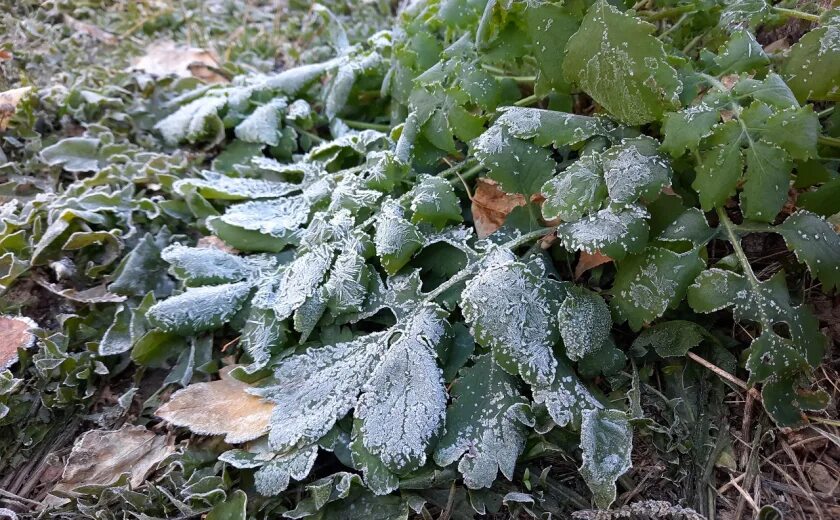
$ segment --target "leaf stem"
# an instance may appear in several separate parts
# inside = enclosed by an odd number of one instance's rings
[[[528,106],[534,104],[539,101],[540,97],[535,94],[531,95],[521,99],[514,103],[514,106]]]
[[[817,116],[821,119],[825,117],[830,116],[835,110],[835,105],[832,106],[827,108],[821,111],[817,112]]]
[[[726,214],[725,210],[721,208],[717,208],[717,212],[721,224],[728,235],[728,239],[731,244],[738,259],[750,283],[754,290],[758,290],[759,281],[752,269],[752,267],[740,243],[740,238],[737,233],[735,226]]]
[[[821,135],[817,137],[818,143],[831,147],[840,148],[840,138],[825,136]]]
[[[351,128],[363,130],[375,130],[383,132],[390,132],[391,128],[390,125],[373,123],[359,121],[347,120],[343,121]]]
[[[802,11],[774,6],[772,6],[773,11],[779,14],[812,22],[817,23],[820,21],[820,16],[815,14],[807,13]]]
[[[728,92],[728,90],[724,84],[717,78],[708,74],[704,73],[698,73],[698,75],[710,84],[719,90],[723,92]]]

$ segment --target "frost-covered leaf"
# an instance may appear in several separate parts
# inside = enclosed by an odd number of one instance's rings
[[[162,251],[161,255],[162,259],[170,264],[170,272],[177,278],[189,286],[197,286],[241,281],[246,275],[248,271],[247,266],[241,258],[216,248],[201,248],[187,247],[180,244],[173,244]]]
[[[282,115],[287,105],[286,99],[279,98],[258,107],[240,123],[235,127],[235,134],[237,138],[244,142],[266,144],[272,146],[277,146],[280,142],[280,131],[282,120]]]
[[[794,107],[778,111],[768,117],[764,126],[757,130],[757,134],[764,140],[781,148],[793,158],[799,160],[806,160],[813,157],[817,157],[817,139],[820,129],[819,118],[810,105],[803,108]]]
[[[431,303],[418,309],[404,329],[399,332],[400,336],[391,346],[364,386],[356,408],[355,416],[362,421],[359,430],[366,448],[380,459],[388,469],[397,472],[411,471],[424,464],[430,441],[442,428],[447,398],[441,371],[436,362],[436,349],[447,334],[446,311]]]
[[[712,106],[702,102],[678,112],[672,112],[665,114],[662,130],[664,137],[660,148],[676,158],[682,156],[687,150],[692,152],[697,150],[702,139],[710,134],[714,125],[718,122],[720,118],[718,110]]]
[[[618,120],[631,125],[641,124],[660,119],[665,111],[678,108],[682,84],[676,72],[668,62],[662,43],[651,34],[655,27],[621,11],[604,0],[599,0],[590,7],[579,29],[568,42],[564,67],[566,78],[579,86]]]
[[[337,258],[330,272],[329,278],[324,286],[326,293],[326,304],[336,315],[357,310],[363,305],[368,292],[368,286],[371,274],[363,256],[351,249],[345,249]]]
[[[573,286],[568,289],[566,297],[561,304],[559,308],[558,320],[560,333],[564,343],[566,355],[573,361],[577,360],[591,352],[599,349],[608,338],[612,323],[609,308],[601,296],[594,292],[579,286]]]
[[[360,432],[361,425],[361,421],[355,419],[354,424],[353,438],[351,444],[351,457],[354,466],[363,472],[365,485],[376,495],[385,495],[392,492],[398,488],[399,484],[399,477],[388,468],[379,457],[370,452],[364,444],[363,437]]]
[[[175,112],[157,123],[154,128],[159,131],[167,144],[174,145],[184,141],[195,144],[204,141],[209,141],[212,145],[224,139],[224,125],[218,114],[219,110],[226,105],[227,99],[223,96],[205,96],[194,100],[180,108]]]
[[[749,30],[738,30],[732,33],[729,40],[714,59],[716,67],[716,75],[720,76],[733,73],[752,72],[766,68],[770,63],[770,59],[765,53],[762,47],[756,40],[754,35]]]
[[[818,100],[840,100],[840,30],[840,10],[834,9],[823,14],[821,26],[806,33],[791,49],[784,67],[784,77],[800,103],[809,99]]]
[[[188,428],[194,433],[201,435],[225,435],[225,442],[232,444],[240,443],[255,439],[265,434],[268,430],[268,424],[274,408],[273,404],[247,392],[250,386],[223,373],[221,379],[210,382],[192,384],[176,392],[154,413],[171,424]]]
[[[176,296],[171,297],[152,306],[147,313],[147,318],[152,325],[165,331],[185,335],[216,329],[227,323],[242,306],[250,294],[252,285],[246,281],[237,283],[191,288]]]
[[[389,275],[393,275],[402,268],[421,247],[424,242],[415,225],[404,218],[402,209],[395,203],[389,201],[383,205],[379,218],[377,219],[375,241],[376,251],[385,270]]]
[[[640,199],[650,202],[657,198],[662,188],[670,184],[671,168],[668,161],[658,153],[659,142],[647,136],[625,140],[603,153],[601,157],[603,170],[603,174],[609,196],[613,202],[621,204],[633,203]]]
[[[646,324],[661,316],[668,308],[677,304],[685,297],[686,290],[705,266],[696,249],[680,254],[664,248],[656,247],[649,247],[641,254],[628,257],[619,263],[613,288],[614,297],[611,303],[617,317],[622,321],[627,320],[632,330],[638,330]]]
[[[558,361],[555,379],[549,384],[541,384],[533,387],[533,398],[536,403],[545,404],[551,418],[559,427],[571,426],[578,428],[581,423],[584,411],[603,408],[601,404],[581,382],[572,369],[564,361]]]
[[[601,509],[608,509],[616,497],[615,481],[623,474],[632,467],[631,455],[632,445],[632,431],[625,413],[618,410],[591,409],[583,411],[581,428],[581,446],[583,460],[580,472],[593,494],[596,506]]]
[[[541,191],[546,200],[542,203],[542,215],[547,220],[560,219],[564,221],[575,221],[587,214],[597,211],[601,206],[607,194],[607,189],[603,176],[603,170],[599,156],[595,154],[587,154],[548,181],[542,186]]]
[[[719,27],[732,31],[744,28],[753,28],[763,22],[770,12],[770,6],[766,0],[730,0],[725,4],[723,9],[720,14]]]
[[[709,336],[706,329],[697,323],[681,320],[675,320],[657,324],[642,331],[633,343],[633,348],[641,348],[652,347],[660,357],[682,357],[692,348],[698,345]]]
[[[744,159],[741,150],[742,133],[737,121],[729,121],[715,126],[708,140],[709,148],[702,154],[696,169],[696,177],[691,186],[698,192],[702,209],[708,211],[717,206],[722,205],[729,196],[735,193],[736,187],[744,166]]]
[[[448,223],[453,222],[457,223],[462,221],[461,211],[459,201],[452,186],[447,180],[440,177],[421,176],[417,185],[413,188],[410,208],[413,213],[411,219],[412,223],[428,222],[440,230]]]
[[[785,109],[799,106],[797,100],[790,88],[778,74],[771,72],[762,80],[747,77],[740,80],[734,86],[732,90],[737,96],[744,97],[749,96],[756,100],[760,101],[776,108]]]
[[[204,170],[202,173],[203,179],[193,178],[176,181],[173,186],[175,192],[183,195],[191,189],[195,189],[204,197],[208,199],[231,200],[242,200],[263,199],[281,197],[301,189],[299,185],[286,182],[280,182],[263,179],[256,179],[236,177],[232,177],[215,172]]]
[[[822,218],[810,212],[800,210],[789,217],[780,225],[775,228],[784,238],[789,248],[796,254],[798,259],[806,264],[814,277],[820,280],[824,291],[829,291],[834,288],[840,287],[840,235]]]
[[[254,304],[259,307],[273,310],[278,320],[282,320],[287,318],[304,303],[309,297],[313,296],[324,278],[332,262],[332,252],[328,246],[322,246],[300,256],[290,263],[281,267],[279,271],[269,284],[264,285],[255,296]]]
[[[95,171],[99,169],[99,153],[100,139],[92,137],[70,137],[62,140],[41,150],[40,156],[43,161],[50,165],[60,165],[69,172],[80,172]]]
[[[660,233],[655,239],[666,242],[687,242],[696,247],[707,244],[718,232],[710,227],[703,212],[697,208],[688,208],[664,229]]]
[[[490,355],[477,357],[473,366],[462,370],[460,378],[454,383],[450,391],[453,397],[453,404],[448,408],[446,416],[446,431],[438,444],[434,457],[439,465],[446,466],[458,460],[458,470],[463,475],[466,486],[472,489],[490,487],[495,480],[499,470],[510,480],[513,476],[516,461],[524,447],[527,431],[512,409],[525,403],[516,388],[516,379],[497,366]]]
[[[287,488],[291,479],[299,481],[304,479],[311,471],[317,457],[318,449],[317,445],[312,445],[276,457],[259,468],[254,475],[254,484],[258,493],[264,496],[274,496],[279,494]]]
[[[648,213],[642,206],[630,206],[624,209],[615,211],[611,208],[605,208],[593,214],[584,217],[578,221],[561,223],[557,228],[557,236],[562,240],[564,247],[570,250],[582,250],[590,254],[599,252],[617,260],[627,255],[642,251],[646,246],[649,230]]]
[[[492,266],[483,270],[468,283],[462,294],[460,303],[465,319],[478,343],[492,349],[494,358],[498,364],[511,373],[519,373],[528,383],[547,382],[553,380],[556,361],[551,349],[559,337],[555,312],[551,311],[553,303],[544,285],[543,272],[534,266],[516,262]],[[509,302],[504,307],[496,304],[502,301]]]
[[[304,197],[286,197],[278,199],[263,201],[251,201],[231,206],[222,216],[209,218],[207,222],[208,228],[217,236],[230,245],[240,250],[278,252],[296,240],[296,233],[302,224],[307,223],[310,204]]]
[[[543,184],[554,175],[555,163],[548,151],[530,142],[512,136],[505,126],[494,125],[472,142],[474,153],[483,166],[489,169],[488,177],[499,183],[500,188],[507,193],[518,193],[528,196],[538,193]]]
[[[500,116],[493,125],[503,125],[510,135],[518,139],[533,140],[536,145],[543,147],[550,145],[557,147],[577,145],[595,136],[611,136],[616,125],[607,119],[549,110],[516,106],[499,108]]]
[[[287,327],[282,320],[278,319],[273,309],[266,309],[252,304],[240,336],[240,347],[253,358],[253,368],[264,367],[268,362],[274,348],[281,345],[285,342],[288,331]]]
[[[275,449],[290,449],[300,445],[311,444],[326,434],[336,421],[344,416],[356,403],[358,395],[386,348],[387,332],[380,332],[367,335],[348,342],[328,346],[312,347],[302,354],[294,355],[282,361],[275,372],[276,384],[253,391],[276,404],[270,424],[269,441]]]
[[[793,163],[783,149],[761,141],[753,143],[746,151],[746,171],[744,177],[745,182],[741,196],[741,207],[746,218],[764,221],[771,221],[787,199],[790,175],[793,167]]]

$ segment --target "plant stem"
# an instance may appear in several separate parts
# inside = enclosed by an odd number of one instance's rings
[[[437,176],[448,179],[454,175],[455,175],[461,170],[469,166],[474,166],[477,160],[474,158],[469,158],[450,167],[438,173]]]
[[[734,225],[734,230],[738,233],[754,233],[771,232],[775,232],[774,228],[768,224],[757,223],[751,222],[743,223],[739,225]]]
[[[383,132],[389,132],[391,129],[390,125],[373,123],[359,121],[347,120],[343,121],[351,128],[364,130],[366,129],[371,130],[375,130]]]
[[[754,290],[758,290],[759,281],[753,271],[750,263],[740,243],[740,238],[736,232],[735,226],[722,208],[717,208],[717,212],[720,222],[727,234],[728,238],[741,265],[750,283]]]
[[[715,77],[705,73],[699,73],[697,74],[710,84],[719,90],[723,92],[729,92],[725,85],[719,80]]]
[[[521,99],[514,103],[514,106],[518,106],[520,107],[524,106],[528,106],[536,103],[540,99],[538,95],[533,94]]]
[[[823,118],[833,114],[834,110],[835,110],[835,106],[831,106],[817,113],[818,118],[822,119]]]
[[[774,6],[772,8],[776,13],[791,17],[800,19],[816,23],[820,22],[820,16],[815,14],[807,13],[802,11]]]
[[[819,135],[817,139],[819,144],[821,144],[837,148],[840,148],[840,138]]]
[[[519,83],[534,83],[536,80],[536,76],[517,76],[501,75],[497,75],[494,77],[498,80],[510,79]]]
[[[685,13],[673,24],[664,32],[657,37],[661,39],[670,34],[680,26],[684,21],[688,19],[690,13]]]
[[[449,181],[454,184],[468,180],[483,170],[484,166],[480,164],[476,164],[462,174],[458,175],[456,171],[456,177]]]

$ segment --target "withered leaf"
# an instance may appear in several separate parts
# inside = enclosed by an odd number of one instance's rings
[[[13,115],[19,102],[32,90],[31,86],[12,89],[7,91],[0,92],[0,131],[5,131],[9,121]]]
[[[180,77],[187,77],[194,76],[208,83],[225,83],[229,80],[214,70],[220,66],[219,62],[212,52],[204,49],[177,45],[170,41],[156,42],[148,47],[146,54],[135,61],[132,68],[157,76],[176,75]]]
[[[21,348],[25,349],[29,348],[34,344],[35,338],[30,329],[36,328],[37,324],[28,318],[20,316],[0,316],[0,371],[8,368],[18,360],[18,349]]]
[[[527,204],[524,196],[520,194],[508,194],[500,189],[497,182],[486,178],[479,178],[476,184],[475,191],[473,195],[471,208],[477,236],[484,239],[502,226],[508,214],[515,208]]]
[[[579,278],[587,271],[603,264],[613,262],[612,258],[599,252],[591,254],[584,251],[581,251],[578,262],[575,268],[575,279]]]
[[[210,382],[193,384],[174,393],[169,401],[158,409],[156,415],[174,425],[187,428],[194,433],[202,435],[225,435],[225,441],[232,444],[244,442],[258,438],[268,431],[268,422],[275,405],[246,392],[248,385],[223,374],[222,379]]]

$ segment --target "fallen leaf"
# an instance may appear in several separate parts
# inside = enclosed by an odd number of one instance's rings
[[[836,478],[832,476],[830,472],[821,463],[807,464],[807,472],[813,486],[818,491],[823,493],[832,495],[837,491],[840,484]]]
[[[766,53],[771,54],[789,49],[790,45],[788,42],[786,36],[776,40],[767,45],[763,48]]]
[[[0,62],[7,61],[9,61],[13,59],[13,53],[9,51],[4,49],[0,49]]]
[[[118,430],[95,430],[87,431],[77,439],[66,462],[61,479],[54,487],[53,491],[69,492],[81,486],[96,485],[106,486],[115,482],[123,474],[129,474],[129,483],[132,488],[140,486],[161,461],[175,450],[165,436],[155,434],[142,426],[125,426]],[[49,502],[62,502],[60,498],[54,496]]]
[[[177,45],[170,41],[153,43],[147,50],[146,54],[135,61],[132,65],[132,69],[141,71],[158,76],[175,75],[181,77],[187,77],[194,76],[208,83],[227,83],[228,79],[214,70],[219,67],[218,59],[211,52],[204,49]]]
[[[578,262],[575,268],[575,280],[581,277],[583,273],[600,265],[613,262],[612,258],[597,252],[590,254],[584,251],[581,251]]]
[[[59,284],[53,283],[39,276],[31,276],[37,284],[54,294],[70,300],[82,303],[116,303],[124,301],[126,297],[109,292],[104,285],[95,286],[87,289],[79,290],[72,288],[65,287]]]
[[[168,402],[162,405],[155,414],[173,425],[187,428],[194,433],[202,435],[225,435],[225,441],[231,444],[240,443],[255,439],[265,434],[274,405],[246,392],[250,385],[229,377],[226,370],[221,374],[222,379],[210,382],[193,384],[174,393]]]
[[[33,88],[30,86],[13,89],[0,93],[0,131],[4,131],[6,128],[9,121],[15,112],[17,106],[26,94],[27,95]]]
[[[115,35],[96,26],[74,18],[64,13],[64,23],[69,27],[78,32],[89,35],[99,41],[108,45],[117,45],[119,41]]]
[[[240,251],[230,246],[216,236],[211,235],[199,238],[196,244],[196,248],[209,248],[216,249],[233,254],[238,254]]]
[[[495,181],[485,178],[479,178],[476,184],[475,191],[473,195],[471,208],[476,231],[478,238],[485,238],[494,232],[502,226],[508,214],[515,208],[526,204],[526,200],[522,194],[508,194],[499,189]]]
[[[31,330],[37,328],[37,324],[29,318],[21,316],[0,316],[0,370],[5,370],[18,361],[18,349],[27,349],[32,347],[35,342],[35,337]]]

